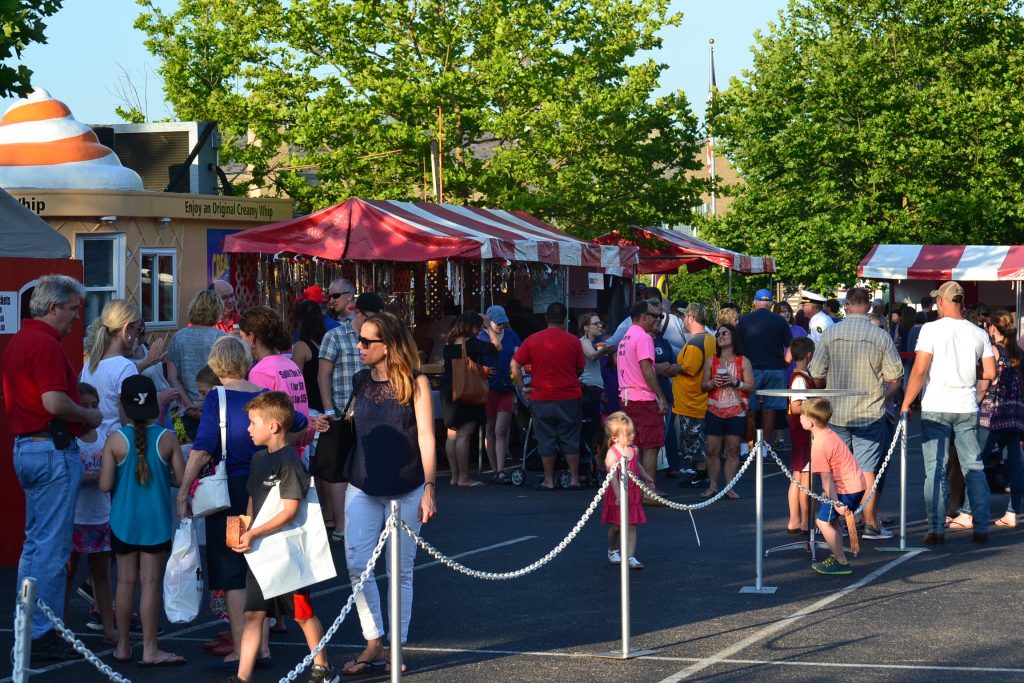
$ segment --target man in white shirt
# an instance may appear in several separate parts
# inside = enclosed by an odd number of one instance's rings
[[[804,290],[802,293],[801,302],[804,314],[808,317],[808,335],[816,345],[820,343],[822,333],[835,322],[823,309],[826,300],[824,296],[810,290]]]
[[[978,411],[976,384],[978,379],[993,380],[996,372],[994,356],[988,334],[963,318],[964,289],[957,283],[951,280],[932,292],[940,319],[922,326],[918,339],[914,364],[909,378],[902,409],[906,413],[922,389],[922,451],[925,467],[925,500],[929,529],[924,541],[927,545],[944,543],[944,522],[948,501],[948,490],[945,471],[950,445],[954,443],[965,480],[968,500],[974,516],[973,541],[983,543],[988,541],[989,505],[990,491],[985,477],[982,456],[977,437]],[[976,366],[981,361],[982,377],[977,378]]]

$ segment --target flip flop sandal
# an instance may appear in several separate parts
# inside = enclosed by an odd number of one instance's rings
[[[123,664],[133,662],[133,648],[129,648],[129,655],[123,658],[116,655],[116,651],[111,654],[112,658],[115,662]]]
[[[169,652],[164,658],[153,662],[146,662],[142,660],[137,662],[137,666],[144,668],[150,668],[173,667],[183,666],[187,664],[187,660],[183,657]]]
[[[361,660],[355,659],[343,665],[340,674],[347,676],[357,676],[375,672],[383,668],[385,663],[383,660]],[[363,667],[356,670],[347,667],[358,667]]]
[[[1005,521],[1001,518],[994,521],[995,526],[1003,528],[1016,528],[1017,525],[1014,523],[1010,523]]]
[[[973,529],[973,523],[969,524],[965,524],[954,519],[950,521],[946,528],[947,528],[951,531],[962,531],[969,530]]]

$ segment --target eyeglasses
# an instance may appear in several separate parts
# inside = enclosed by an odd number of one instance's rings
[[[335,300],[343,296],[348,295],[350,296],[354,294],[353,292],[336,292],[328,294],[331,300]]]
[[[384,343],[383,339],[370,339],[360,336],[358,339],[358,345],[365,349],[369,349],[373,344],[378,343]]]
[[[603,326],[603,322],[599,320],[595,321],[590,321],[588,324],[592,326]]]

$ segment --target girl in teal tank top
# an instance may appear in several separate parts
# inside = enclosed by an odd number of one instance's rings
[[[99,484],[102,491],[112,491],[110,524],[113,550],[116,556],[118,577],[115,600],[115,618],[119,640],[113,656],[119,661],[129,661],[133,654],[129,638],[136,583],[141,578],[142,593],[140,614],[143,630],[143,651],[140,664],[151,666],[173,666],[185,664],[183,657],[159,650],[157,638],[164,572],[173,532],[172,526],[170,486],[180,484],[185,469],[180,447],[174,433],[153,424],[160,412],[155,384],[147,376],[135,375],[122,381],[120,400],[123,426],[109,436],[104,446]]]

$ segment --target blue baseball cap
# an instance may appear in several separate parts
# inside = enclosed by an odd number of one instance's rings
[[[501,305],[493,305],[486,309],[486,316],[493,322],[499,324],[508,324],[509,319],[505,310]]]
[[[764,288],[757,290],[754,297],[754,301],[760,301],[769,302],[773,301],[773,297],[770,291]]]

